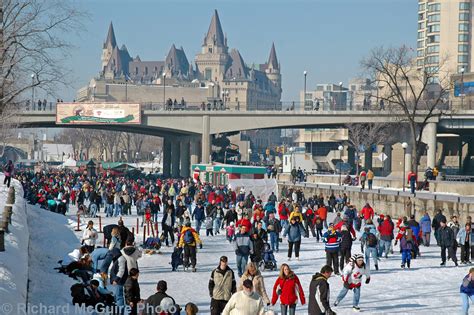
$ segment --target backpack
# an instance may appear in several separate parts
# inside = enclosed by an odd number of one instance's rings
[[[377,243],[377,239],[375,235],[372,233],[368,233],[367,238],[367,243],[368,247],[376,247]]]
[[[188,245],[192,244],[193,242],[194,244],[194,237],[191,229],[189,229],[184,233],[183,240],[184,238],[184,243]]]

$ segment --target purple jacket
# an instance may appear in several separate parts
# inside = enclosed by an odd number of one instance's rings
[[[413,241],[409,242],[407,240],[405,236],[400,239],[400,249],[401,251],[406,250],[412,250],[413,248]]]

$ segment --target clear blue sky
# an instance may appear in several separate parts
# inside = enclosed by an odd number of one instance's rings
[[[360,75],[359,61],[375,46],[399,46],[404,44],[415,48],[417,27],[417,2],[412,0],[208,0],[82,0],[76,2],[90,13],[90,20],[84,22],[86,28],[80,37],[71,39],[77,48],[73,53],[70,67],[73,71],[75,86],[69,91],[64,91],[63,98],[69,100],[75,97],[75,89],[85,85],[100,69],[100,60],[102,45],[105,39],[109,23],[113,21],[117,42],[126,45],[132,57],[140,54],[141,60],[163,60],[171,45],[183,46],[189,61],[193,60],[196,53],[200,51],[203,38],[208,28],[213,10],[218,10],[224,32],[227,34],[229,47],[239,49],[246,64],[263,63],[267,60],[272,42],[275,42],[277,55],[282,69],[283,91],[282,100],[296,100],[303,85],[303,71],[308,70],[308,90],[317,83],[344,82]]]

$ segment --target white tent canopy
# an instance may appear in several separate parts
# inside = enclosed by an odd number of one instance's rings
[[[71,158],[69,158],[60,166],[65,167],[76,167],[77,165],[77,161]]]
[[[244,188],[246,195],[250,190],[255,197],[260,197],[263,202],[267,201],[272,192],[278,197],[278,187],[276,179],[229,179],[229,183],[228,186],[238,194],[241,188]]]

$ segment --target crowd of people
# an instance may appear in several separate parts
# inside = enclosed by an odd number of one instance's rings
[[[161,223],[161,232],[157,242],[174,249],[171,258],[172,271],[178,271],[181,265],[185,271],[196,272],[198,267],[198,248],[203,246],[201,227],[205,227],[206,238],[223,232],[235,253],[236,271],[229,268],[229,257],[221,256],[216,268],[210,271],[209,289],[211,314],[262,314],[272,305],[280,304],[281,314],[295,314],[297,303],[306,304],[305,291],[298,277],[288,264],[294,258],[299,261],[302,239],[312,237],[315,241],[324,243],[326,263],[312,278],[309,287],[308,314],[335,314],[334,310],[349,292],[353,292],[353,311],[359,311],[363,278],[366,284],[370,283],[371,273],[376,272],[385,259],[394,254],[394,247],[399,244],[400,267],[409,269],[422,254],[422,246],[430,246],[432,233],[441,249],[441,265],[445,266],[448,258],[457,266],[457,248],[461,247],[460,264],[469,264],[474,256],[473,226],[470,216],[463,226],[454,215],[447,220],[440,209],[432,219],[426,211],[418,222],[415,215],[393,219],[387,214],[377,213],[368,202],[359,211],[346,195],[316,195],[306,198],[302,189],[284,189],[280,201],[273,192],[265,201],[244,188],[236,191],[226,186],[217,186],[191,179],[134,179],[104,174],[89,179],[85,174],[62,172],[40,173],[17,172],[15,176],[23,186],[26,200],[56,213],[67,214],[72,205],[94,218],[101,210],[108,216],[117,217],[117,225],[108,226],[110,233],[105,247],[97,246],[97,232],[93,221],[89,221],[83,233],[80,246],[61,261],[58,269],[81,282],[70,288],[74,303],[93,305],[100,303],[131,308],[129,313],[134,314],[150,305],[166,311],[162,314],[179,314],[181,307],[167,293],[167,283],[162,280],[157,283],[157,292],[145,300],[140,296],[139,263],[142,252],[132,232],[124,226],[122,217],[132,214],[132,208],[142,219],[142,224]],[[460,290],[466,312],[469,306],[468,300],[474,295],[474,270],[463,280]],[[341,279],[343,287],[331,304],[328,279],[333,273]],[[272,287],[271,294],[267,295],[263,273],[267,269],[280,271]],[[287,262],[278,266],[273,252],[279,252],[283,238],[288,242]],[[197,305],[189,303],[183,309],[188,314],[196,314]],[[360,249],[353,247],[355,240],[360,240]]]

